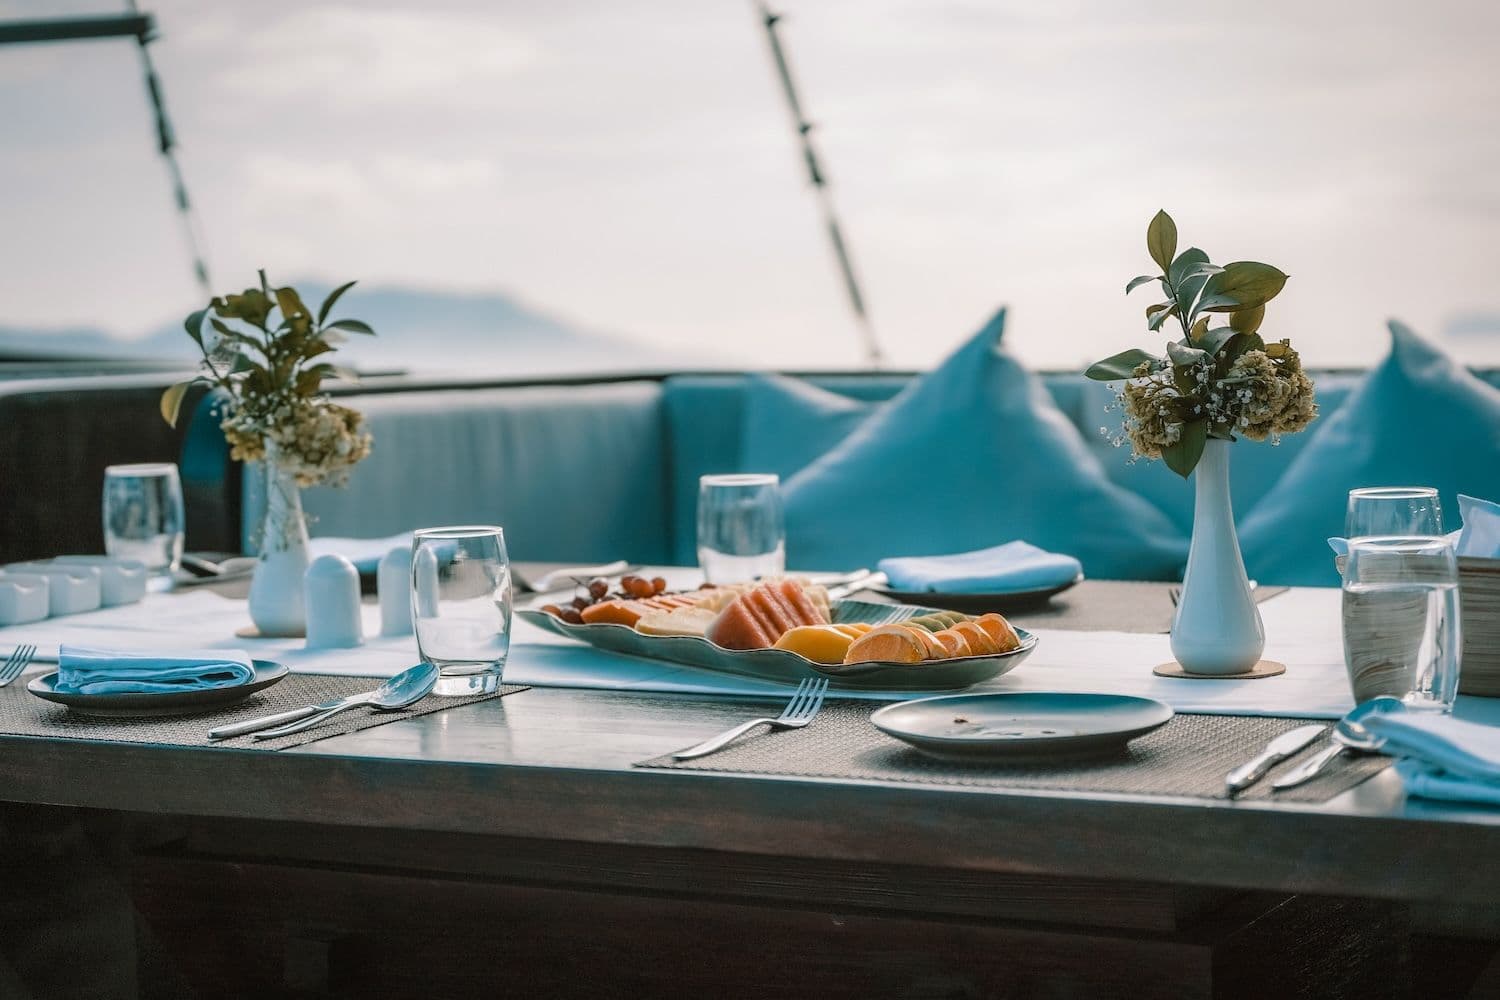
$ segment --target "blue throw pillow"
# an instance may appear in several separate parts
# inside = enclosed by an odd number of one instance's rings
[[[785,488],[789,564],[804,569],[840,569],[874,565],[881,558],[966,552],[1020,539],[1049,550],[1076,556],[1090,577],[1161,579],[1176,577],[1185,559],[1187,540],[1152,504],[1110,483],[1074,427],[1052,401],[1044,386],[999,349],[1004,310],[938,368],[917,380],[858,427],[836,447],[792,478]]]
[[[759,374],[747,379],[740,454],[741,465],[745,471],[777,473],[784,482],[840,443],[881,404],[859,400],[815,386],[803,380],[779,375]]]
[[[1500,499],[1500,391],[1482,381],[1399,323],[1391,322],[1392,351],[1332,416],[1314,425],[1313,436],[1270,491],[1242,522],[1240,537],[1249,573],[1262,583],[1338,586],[1339,580],[1325,539],[1343,535],[1348,491],[1361,486],[1432,485],[1440,490],[1446,528],[1458,527],[1457,493]]]

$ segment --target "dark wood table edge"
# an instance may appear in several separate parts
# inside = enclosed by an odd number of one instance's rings
[[[1466,904],[1490,903],[1500,892],[1500,867],[1475,862],[1500,852],[1500,820],[1492,815],[1473,822],[1333,811],[1316,805],[1215,804],[1201,801],[1037,791],[1013,792],[918,785],[642,770],[616,770],[358,757],[306,747],[288,753],[15,737],[0,738],[0,799],[89,809],[578,841],[1005,872]],[[78,781],[79,774],[118,774],[119,781]]]

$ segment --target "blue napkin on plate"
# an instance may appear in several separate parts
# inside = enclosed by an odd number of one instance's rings
[[[1382,752],[1402,758],[1396,767],[1409,795],[1444,800],[1500,805],[1500,727],[1485,725],[1431,712],[1405,711],[1373,716],[1362,721],[1369,730],[1385,740]]]
[[[1076,579],[1083,571],[1080,563],[1075,557],[1049,552],[1019,540],[991,548],[945,556],[888,558],[879,561],[878,569],[887,576],[891,589],[904,592],[1001,593],[1037,590],[1064,585]]]
[[[115,651],[63,645],[59,649],[59,666],[56,690],[66,693],[91,694],[154,693],[181,692],[235,686],[249,682],[255,676],[250,657],[244,652],[232,650],[175,651],[169,654]]]

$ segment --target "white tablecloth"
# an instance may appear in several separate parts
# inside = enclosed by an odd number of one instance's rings
[[[1261,605],[1268,640],[1265,656],[1288,664],[1283,676],[1250,681],[1182,680],[1154,676],[1151,667],[1171,659],[1167,635],[1039,630],[1040,644],[1017,670],[975,690],[1105,692],[1151,696],[1180,710],[1244,714],[1286,714],[1337,717],[1352,706],[1342,660],[1338,589],[1292,589]],[[245,639],[234,634],[249,623],[245,603],[201,590],[175,594],[151,594],[140,604],[0,629],[0,657],[19,643],[37,643],[44,659],[55,659],[59,643],[126,649],[244,648],[257,658],[283,662],[297,672],[386,677],[418,661],[415,640],[370,638],[357,649],[308,651],[301,639]],[[540,630],[516,618],[505,678],[514,683],[623,690],[740,695],[782,695],[786,686],[602,652]],[[378,608],[365,606],[365,635],[378,635]],[[857,696],[882,699],[912,697],[920,693],[884,692]]]

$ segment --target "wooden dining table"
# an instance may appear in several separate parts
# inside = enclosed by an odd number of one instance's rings
[[[25,983],[29,948],[46,948],[49,934],[100,940],[77,960],[108,963],[143,996],[290,997],[468,996],[605,997],[1101,997],[1458,996],[1500,981],[1491,963],[1500,926],[1500,812],[1407,799],[1390,769],[1320,805],[640,769],[636,763],[725,729],[767,705],[742,697],[538,687],[277,752],[0,735],[0,793],[8,919],[0,950]]]

